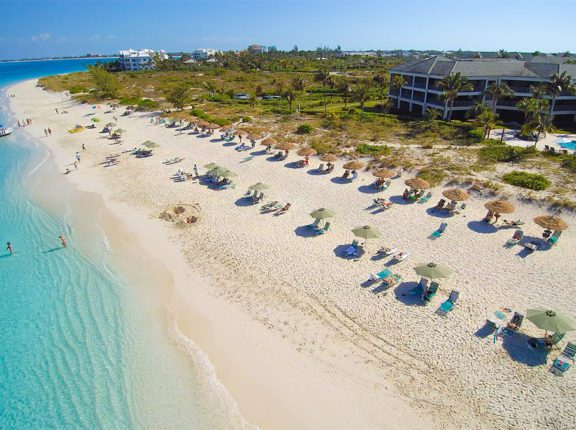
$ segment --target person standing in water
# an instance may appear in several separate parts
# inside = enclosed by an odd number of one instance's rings
[[[10,252],[11,255],[13,255],[13,248],[11,244],[11,242],[7,242],[7,246],[6,250]]]
[[[66,248],[67,247],[67,243],[66,239],[64,235],[60,235],[59,238],[61,242],[62,247]]]

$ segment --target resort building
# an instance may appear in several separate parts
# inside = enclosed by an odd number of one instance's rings
[[[208,58],[215,57],[216,55],[221,53],[221,51],[215,49],[203,48],[198,48],[200,49],[195,49],[191,54],[192,58],[196,60],[207,60]]]
[[[420,117],[428,107],[442,112],[442,117],[446,118],[450,110],[453,118],[464,118],[467,112],[473,109],[476,103],[481,102],[492,105],[492,100],[485,91],[492,82],[505,82],[514,93],[512,97],[502,98],[497,101],[496,110],[498,114],[509,119],[520,119],[522,115],[516,105],[520,100],[533,96],[529,87],[550,82],[551,75],[566,72],[576,83],[576,64],[566,64],[567,58],[554,56],[533,56],[529,60],[514,58],[450,58],[438,55],[424,59],[420,59],[406,64],[395,67],[390,70],[390,82],[393,82],[395,76],[402,76],[407,83],[400,88],[390,87],[389,97],[398,111],[410,113]],[[473,87],[471,91],[458,93],[452,107],[448,107],[438,84],[447,75],[458,72],[467,79]],[[559,120],[574,120],[576,116],[576,95],[563,92],[556,99],[553,112],[554,117]],[[545,98],[552,99],[551,95]]]
[[[266,51],[264,46],[256,44],[254,44],[249,46],[248,45],[247,51],[254,54],[260,53],[264,53]]]
[[[154,58],[157,53],[160,59],[167,59],[168,57],[164,50],[156,51],[149,49],[135,50],[130,49],[119,51],[118,58],[122,70],[136,71],[147,70],[155,69]]]

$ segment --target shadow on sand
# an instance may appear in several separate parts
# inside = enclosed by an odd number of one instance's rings
[[[489,234],[496,233],[498,230],[494,225],[484,221],[471,221],[467,224],[469,229],[477,233],[485,234]]]
[[[503,348],[508,354],[512,360],[530,367],[545,365],[547,361],[548,352],[546,348],[534,348],[528,345],[528,341],[530,337],[522,333],[512,332],[508,335],[502,333],[502,344]]]
[[[421,299],[421,289],[418,283],[419,282],[411,281],[409,282],[402,282],[395,288],[394,292],[397,299],[404,304],[408,306],[425,306],[425,302]]]
[[[451,212],[437,209],[435,206],[427,209],[426,212],[429,215],[433,217],[440,218],[444,219],[453,217],[455,215]]]
[[[357,256],[348,256],[346,255],[346,251],[350,245],[351,244],[344,244],[342,245],[338,245],[333,251],[336,256],[347,260],[353,260],[358,259],[364,255],[365,253],[363,247],[359,246],[356,248],[357,252]]]
[[[297,236],[303,237],[305,238],[314,237],[318,236],[315,233],[313,228],[308,224],[309,225],[298,226],[294,231]]]
[[[362,185],[358,187],[358,191],[362,192],[360,193],[371,194],[375,194],[380,192],[383,191],[376,188],[375,186],[371,185]]]

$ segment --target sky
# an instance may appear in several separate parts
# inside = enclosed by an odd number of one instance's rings
[[[0,60],[51,56],[80,55],[88,53],[114,53],[122,49],[163,49],[169,52],[190,51],[196,48],[214,48],[224,50],[241,50],[254,43],[289,50],[296,45],[301,49],[314,49],[319,46],[340,47],[344,50],[395,49],[474,50],[495,51],[502,49],[509,51],[576,52],[575,0],[261,0],[181,0],[177,1],[119,0],[54,1],[50,0],[0,0],[0,8],[3,18],[0,30]]]

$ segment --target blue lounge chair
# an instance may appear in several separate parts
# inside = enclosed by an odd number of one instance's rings
[[[447,300],[442,303],[436,312],[439,316],[446,317],[448,313],[452,311],[459,297],[459,293],[457,290],[453,290],[450,294]]]
[[[566,371],[570,369],[574,363],[574,359],[576,355],[576,344],[568,342],[564,350],[554,361],[550,369],[551,372],[557,376],[563,376]]]
[[[369,278],[370,281],[377,282],[386,278],[394,274],[388,269],[384,269],[376,274],[371,274]]]
[[[562,233],[562,231],[558,231],[560,230],[556,231],[549,237],[547,241],[553,246],[556,245]]]
[[[351,245],[348,246],[345,251],[345,256],[350,257],[357,257],[358,255],[358,250],[359,242],[356,240],[354,240]]]
[[[524,233],[521,229],[517,229],[514,233],[513,237],[506,242],[505,247],[512,248],[522,240]]]
[[[420,203],[425,203],[429,201],[432,196],[432,192],[428,192],[425,196],[421,197],[418,201]]]
[[[315,227],[314,230],[316,235],[320,235],[326,233],[330,227],[330,222],[326,222],[322,228],[319,228]]]
[[[442,236],[448,225],[446,222],[442,222],[438,229],[434,232],[432,234],[432,238],[438,238]]]
[[[426,303],[430,302],[437,293],[439,288],[439,284],[435,282],[431,282],[431,283],[428,289],[424,292],[424,296],[423,298],[425,303]]]

